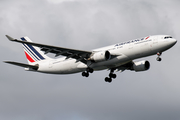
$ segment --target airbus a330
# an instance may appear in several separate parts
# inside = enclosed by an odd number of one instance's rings
[[[172,37],[168,35],[161,35],[149,36],[120,43],[105,47],[96,49],[89,51],[73,49],[66,48],[54,46],[42,44],[32,42],[28,37],[23,37],[19,40],[13,38],[7,35],[6,36],[9,40],[15,42],[22,43],[23,48],[28,62],[29,64],[22,63],[10,61],[4,61],[4,62],[22,67],[23,67],[28,71],[32,71],[44,73],[55,74],[70,74],[77,73],[81,72],[83,77],[88,77],[91,72],[108,69],[110,71],[109,75],[105,79],[106,82],[112,82],[112,79],[116,79],[116,74],[113,72],[118,71],[122,72],[125,70],[129,70],[138,72],[147,70],[150,68],[150,64],[148,60],[138,61],[132,61],[136,59],[153,55],[157,55],[157,61],[161,61],[161,54],[176,44],[177,40]],[[48,53],[55,54],[55,57],[60,56],[65,56],[55,59],[51,58],[46,55]]]

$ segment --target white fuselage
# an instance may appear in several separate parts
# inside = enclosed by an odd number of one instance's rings
[[[38,63],[39,67],[38,72],[41,72],[55,74],[68,74],[80,72],[84,71],[89,67],[94,69],[95,70],[100,70],[114,68],[120,66],[133,60],[136,59],[152,55],[154,55],[158,52],[162,52],[172,47],[176,42],[177,41],[173,38],[165,38],[165,35],[159,35],[155,36],[151,36],[140,39],[137,39],[126,42],[124,42],[109,46],[93,50],[93,52],[102,51],[109,51],[112,57],[108,60],[99,62],[89,62],[87,65],[81,62],[71,58],[67,59],[65,57],[56,59],[43,60]]]

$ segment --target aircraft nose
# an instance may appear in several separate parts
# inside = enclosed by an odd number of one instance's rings
[[[174,46],[177,42],[177,40],[176,39],[172,39],[169,41],[171,46]]]
[[[172,39],[172,43],[175,45],[177,42],[177,40],[176,39]]]

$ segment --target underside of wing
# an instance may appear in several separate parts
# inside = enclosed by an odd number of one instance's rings
[[[122,72],[126,70],[130,70],[133,64],[133,61],[129,61],[129,62],[120,66],[116,68],[115,67],[116,71]]]

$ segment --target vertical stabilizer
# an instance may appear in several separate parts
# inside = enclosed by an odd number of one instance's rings
[[[29,64],[32,64],[36,62],[48,59],[50,59],[48,56],[44,55],[44,53],[37,47],[35,47],[31,45],[25,44],[23,43],[22,45],[27,59]],[[21,40],[24,41],[33,42],[27,37],[22,37]]]

